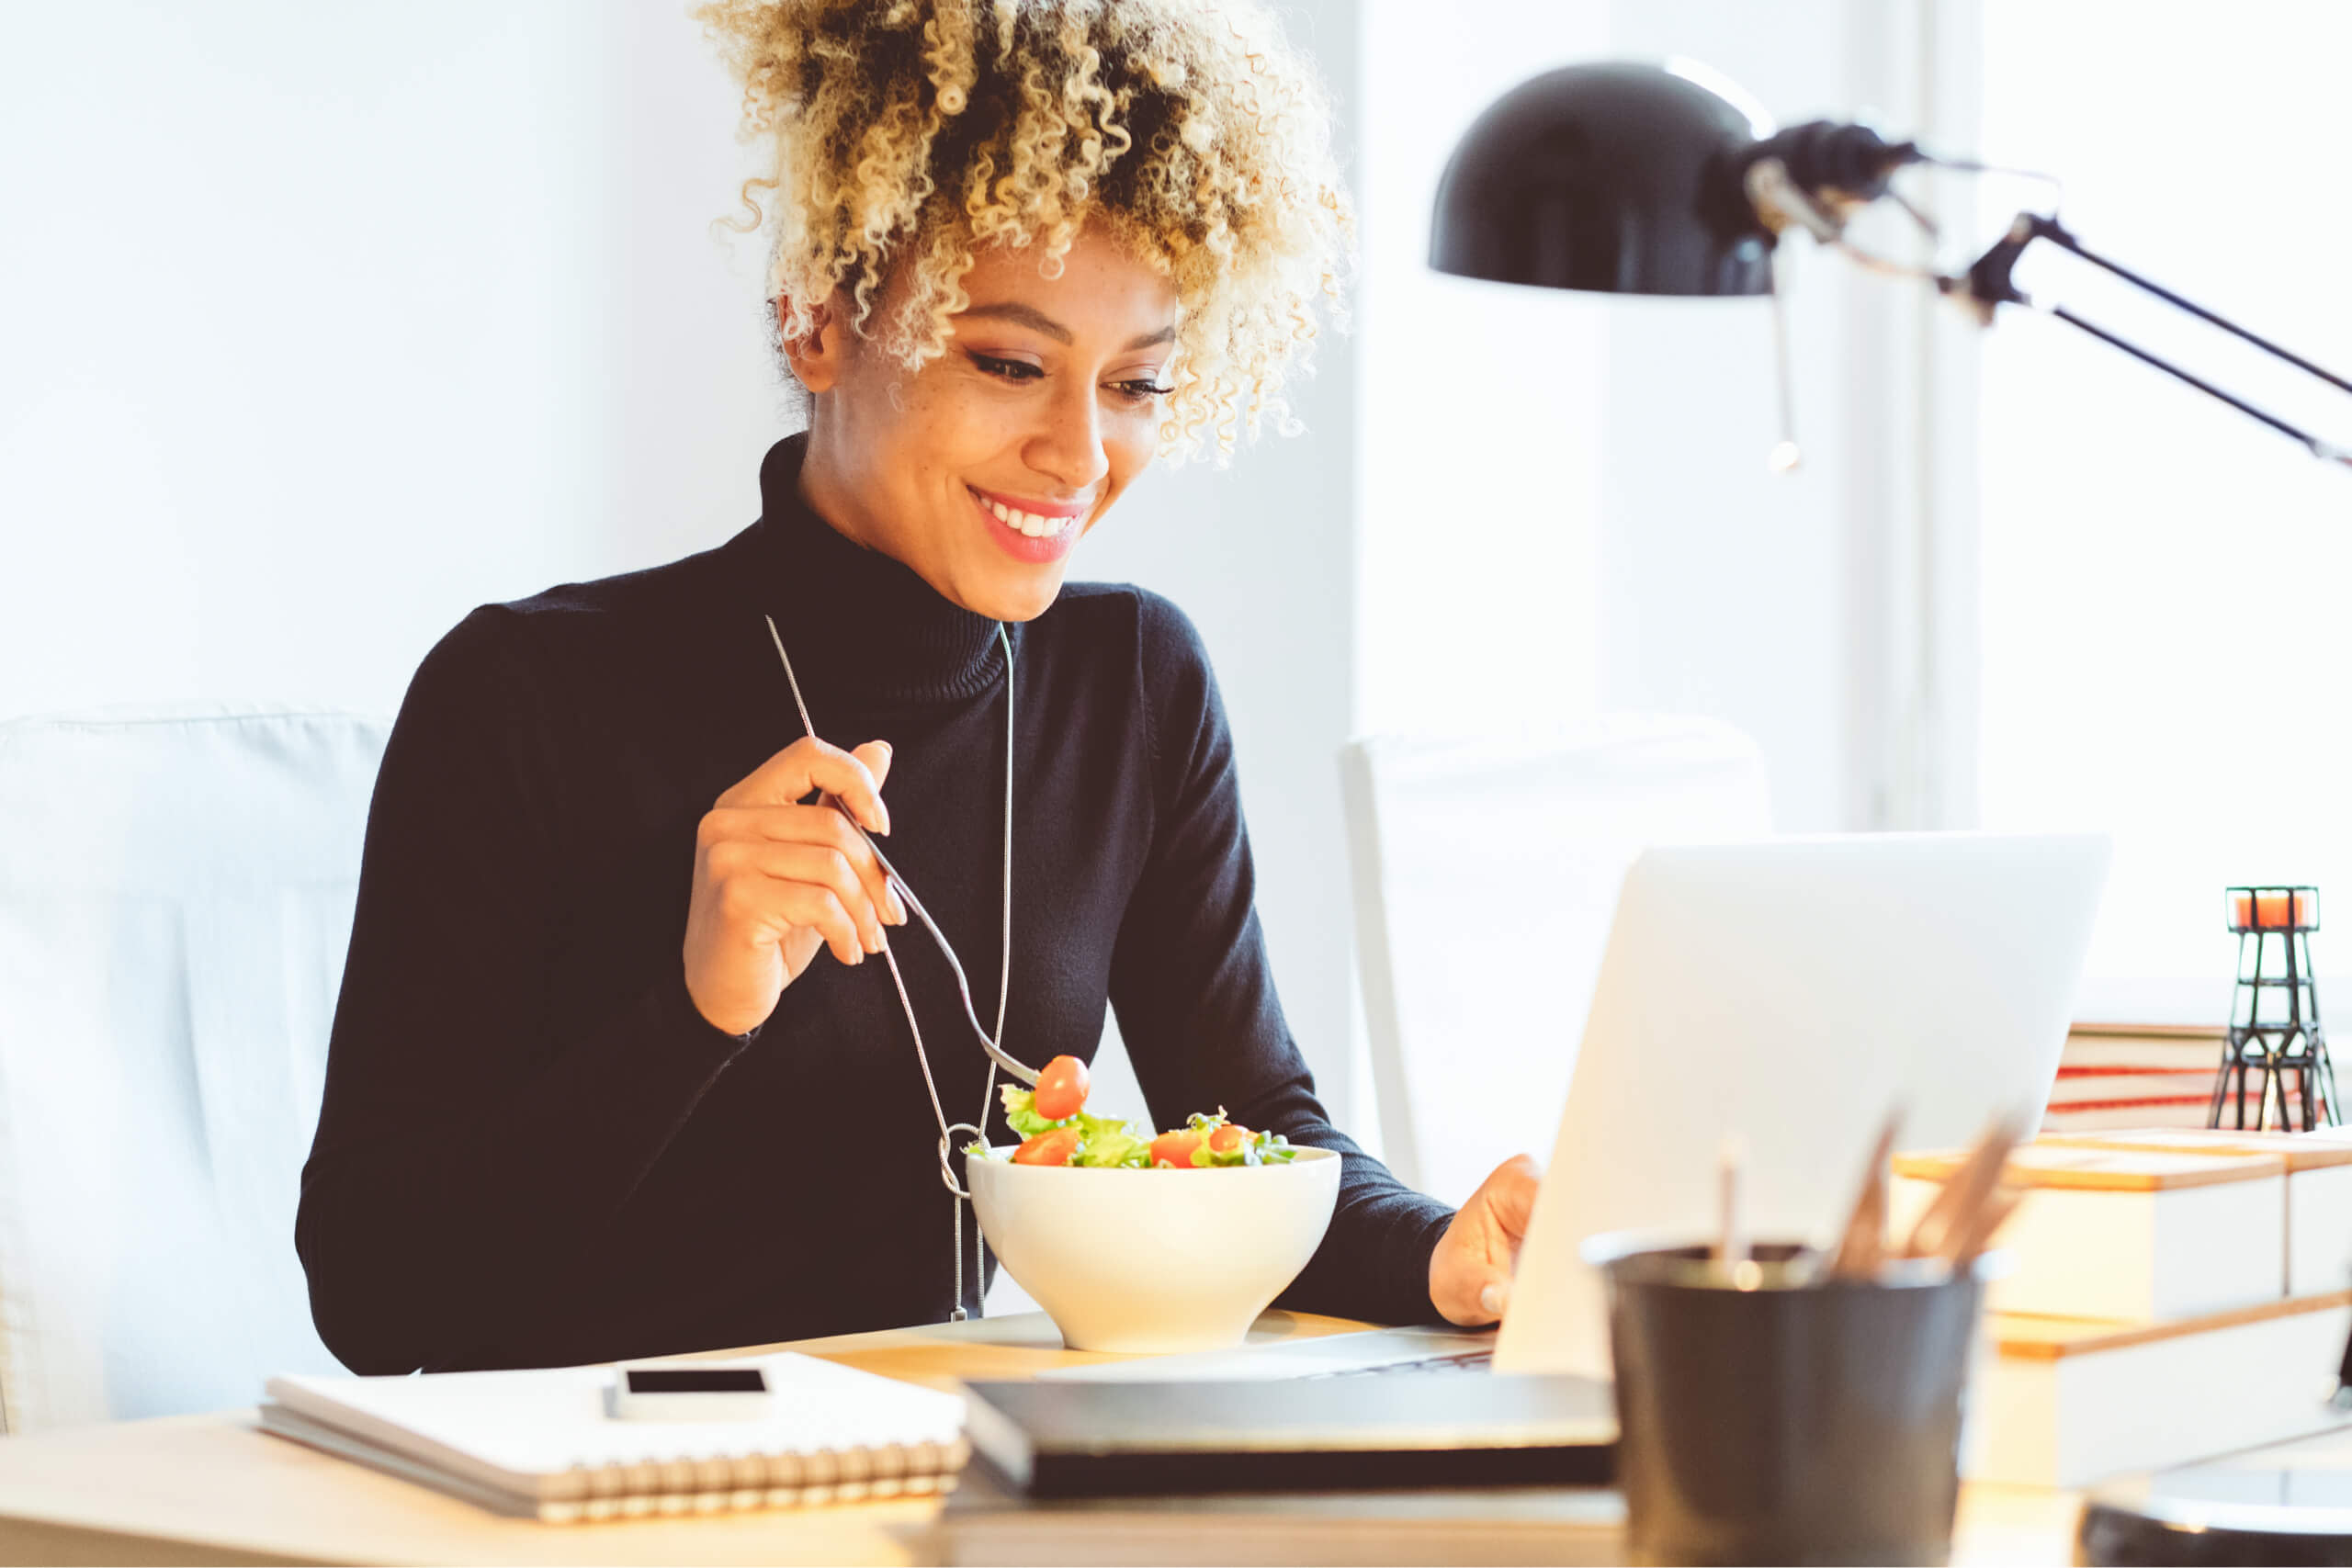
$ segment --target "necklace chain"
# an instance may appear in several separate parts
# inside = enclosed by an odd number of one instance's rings
[[[882,950],[907,1021],[940,1133],[939,1157],[942,1178],[951,1196],[951,1235],[955,1277],[949,1321],[965,1321],[963,1256],[964,1212],[970,1193],[956,1180],[950,1162],[954,1132],[968,1127],[981,1140],[993,1101],[1009,994],[1012,919],[1014,711],[1013,656],[1005,626],[998,625],[999,640],[1005,655],[1006,752],[1000,986],[993,1034],[984,1036],[990,1058],[979,1112],[975,1123],[947,1122],[909,994],[885,931]],[[933,934],[954,970],[968,1013],[971,1002],[961,967],[944,936],[895,868],[883,860],[886,875]],[[782,661],[804,732],[813,739],[818,734],[773,615],[765,622]],[[985,1283],[984,1259],[976,1270]]]

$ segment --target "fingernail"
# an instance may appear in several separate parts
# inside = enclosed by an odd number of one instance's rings
[[[1508,1297],[1508,1288],[1500,1282],[1490,1282],[1482,1289],[1479,1298],[1479,1304],[1482,1311],[1499,1316],[1503,1314]]]
[[[893,915],[895,923],[904,925],[909,918],[903,903],[894,887],[887,887],[886,891],[889,906]]]

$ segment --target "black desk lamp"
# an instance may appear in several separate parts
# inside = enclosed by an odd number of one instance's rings
[[[1771,253],[1781,231],[1793,225],[1875,269],[1914,275],[1970,307],[1984,325],[2000,304],[2033,305],[2012,283],[2013,267],[2029,243],[2043,239],[2349,394],[2350,382],[2086,249],[2052,216],[2020,212],[2004,236],[1960,275],[1947,276],[1866,253],[1844,238],[1845,220],[1868,202],[1891,198],[1932,235],[1933,224],[1888,184],[1896,169],[1917,163],[1982,172],[1984,164],[1933,157],[1910,141],[1890,143],[1866,126],[1815,120],[1778,133],[1708,84],[1698,68],[1614,62],[1568,66],[1532,78],[1487,107],[1453,152],[1438,190],[1429,260],[1437,270],[1478,278],[1577,290],[1673,296],[1771,295]],[[2317,457],[2352,467],[2352,454],[2228,392],[2064,308],[2048,312],[2293,438]],[[1794,445],[1784,439],[1774,466],[1794,466]],[[1788,392],[1785,351],[1781,370],[1784,428]]]

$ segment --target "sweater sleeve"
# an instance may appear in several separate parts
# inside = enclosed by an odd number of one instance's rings
[[[1435,1321],[1428,1286],[1430,1256],[1453,1211],[1405,1187],[1329,1122],[1280,1009],[1254,905],[1254,880],[1230,733],[1204,649],[1189,619],[1163,599],[1141,593],[1140,678],[1150,737],[1155,822],[1146,863],[1123,919],[1114,952],[1110,995],[1141,1087],[1158,1124],[1170,1127],[1193,1111],[1223,1106],[1238,1123],[1342,1154],[1344,1165],[1335,1214],[1317,1253],[1279,1302],[1284,1306],[1389,1323]]]
[[[397,1373],[447,1364],[523,1315],[546,1309],[557,1280],[571,1273],[727,1064],[752,1038],[721,1033],[695,1010],[679,966],[590,1030],[561,1036],[550,1021],[548,964],[561,889],[564,765],[544,691],[533,676],[510,613],[488,607],[472,614],[435,647],[414,677],[389,742],[371,805],[352,937],[332,1034],[320,1122],[303,1177],[296,1237],[321,1337],[345,1363],[361,1373]]]

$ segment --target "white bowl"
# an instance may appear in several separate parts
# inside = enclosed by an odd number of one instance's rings
[[[1196,1351],[1238,1347],[1254,1320],[1305,1267],[1320,1243],[1335,1206],[1342,1160],[1333,1150],[1302,1147],[1292,1164],[1181,1170],[1016,1166],[1004,1159],[971,1159],[967,1176],[980,1229],[1001,1264],[1051,1317],[1069,1348],[1140,1354]]]

